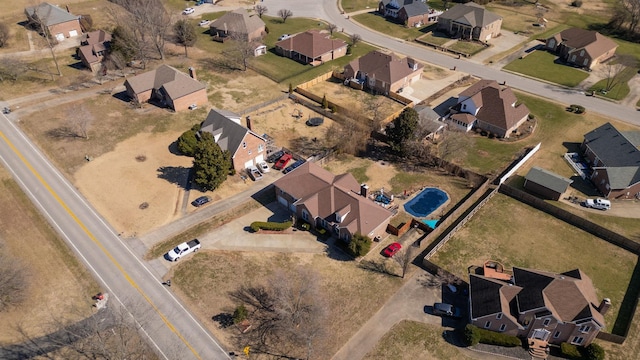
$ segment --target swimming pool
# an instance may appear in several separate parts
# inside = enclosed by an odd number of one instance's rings
[[[447,194],[443,191],[437,188],[425,188],[415,197],[404,205],[404,210],[415,217],[426,217],[448,200]]]

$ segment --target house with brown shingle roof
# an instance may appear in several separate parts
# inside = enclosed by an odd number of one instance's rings
[[[506,138],[522,124],[526,121],[529,114],[528,108],[523,104],[517,104],[517,99],[510,87],[500,85],[494,80],[480,80],[459,94],[457,104],[452,107],[448,121],[462,130],[468,131],[472,128],[478,128],[491,133],[498,137]]]
[[[393,54],[387,54],[380,51],[376,50],[350,62],[344,69],[343,73],[346,78],[361,83],[363,88],[372,90],[378,93],[387,94],[391,92],[396,92],[402,88],[410,85],[414,82],[420,79],[424,66],[413,59],[407,57],[402,59]]]
[[[190,76],[168,65],[162,65],[154,70],[146,72],[126,80],[124,84],[128,95],[139,104],[151,101],[163,106],[169,107],[175,111],[185,110],[194,105],[198,106],[206,104],[208,100],[205,85],[198,81],[195,76],[195,70],[190,68]]]
[[[440,11],[436,11],[429,8],[425,1],[419,0],[381,0],[378,5],[378,12],[384,16],[384,17],[392,19],[408,27],[418,27],[431,22],[437,21],[438,16],[443,13]]]
[[[214,40],[221,41],[232,38],[237,40],[250,41],[260,40],[266,34],[265,29],[265,24],[259,16],[249,14],[245,8],[239,8],[238,9],[228,12],[210,24],[210,33]]]
[[[486,42],[493,38],[499,36],[501,29],[502,17],[496,14],[486,10],[482,6],[471,2],[463,4],[457,4],[452,8],[446,11],[438,17],[437,28],[448,33],[452,37],[481,41]]]
[[[509,282],[490,278],[482,275],[470,274],[470,315],[472,324],[481,328],[526,338],[530,341],[534,340],[558,345],[564,342],[586,347],[595,339],[599,331],[605,328],[604,315],[611,305],[609,299],[606,298],[599,302],[593,285],[589,277],[578,269],[559,274],[544,271],[513,267],[513,281]]]
[[[318,30],[309,30],[279,41],[275,45],[275,50],[277,54],[296,60],[304,64],[321,65],[322,63],[336,59],[346,55],[347,43],[339,39],[332,39],[329,35]]]
[[[297,219],[301,219],[313,225],[317,228],[324,228],[332,235],[348,243],[353,235],[357,233],[372,238],[383,235],[392,216],[392,212],[370,200],[367,196],[366,185],[360,185],[350,173],[335,175],[312,162],[307,162],[274,182],[276,197],[279,203],[287,208]]]
[[[591,69],[596,65],[605,61],[613,57],[618,46],[614,41],[603,35],[595,31],[591,31],[577,28],[569,28],[558,33],[547,39],[545,47],[550,51],[558,54],[561,59],[568,63],[581,67]]]
[[[77,54],[83,64],[94,72],[100,70],[102,65],[102,61],[109,51],[110,43],[112,38],[111,34],[102,30],[97,30],[85,34],[81,42],[81,46],[77,49]]]

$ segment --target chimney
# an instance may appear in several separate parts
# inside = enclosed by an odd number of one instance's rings
[[[600,314],[605,315],[611,306],[611,302],[609,298],[604,298],[601,303],[597,309]]]
[[[360,194],[360,195],[366,198],[368,195],[368,191],[369,187],[364,183],[362,185],[361,183]]]
[[[250,130],[252,130],[251,121],[250,116],[246,116],[246,127]]]
[[[197,80],[196,71],[194,67],[189,67],[189,73],[190,77],[194,79],[195,80]]]

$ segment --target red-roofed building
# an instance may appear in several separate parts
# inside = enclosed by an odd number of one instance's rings
[[[310,30],[279,41],[275,44],[275,49],[278,54],[295,60],[305,64],[318,65],[331,60],[339,58],[346,55],[347,43],[338,39],[331,39],[329,35],[316,30]]]

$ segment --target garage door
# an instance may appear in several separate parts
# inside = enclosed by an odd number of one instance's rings
[[[284,197],[278,196],[277,199],[279,203],[285,207],[289,206],[288,205],[286,199],[282,198]]]
[[[255,157],[255,162],[256,164],[261,162],[264,161],[264,154],[261,154]]]
[[[75,37],[79,35],[78,34],[77,30],[72,30],[69,32],[69,36],[71,37]]]
[[[250,160],[246,162],[245,161],[244,168],[248,168],[254,165],[253,160]]]
[[[57,33],[55,37],[57,41],[63,41],[64,39],[64,35],[61,33]]]

